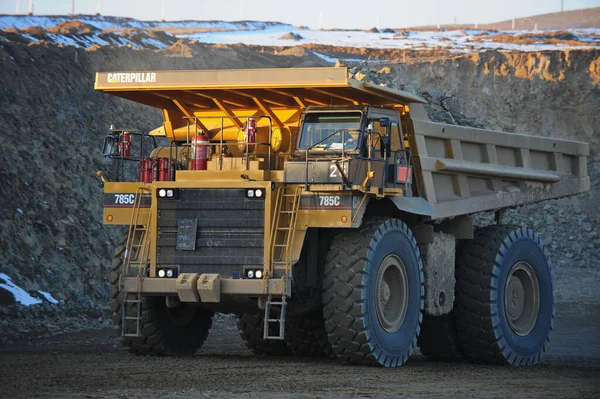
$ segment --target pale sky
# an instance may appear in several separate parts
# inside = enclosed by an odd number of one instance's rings
[[[293,1],[279,0],[93,0],[73,0],[75,4],[75,13],[93,14],[97,11],[104,15],[132,17],[143,20],[159,20],[164,10],[166,20],[198,19],[207,20],[266,20],[286,22],[296,26],[306,25],[312,28],[369,28],[373,26],[399,28],[406,26],[411,26],[459,23],[489,23],[538,14],[560,11],[561,0],[353,0],[299,0]],[[34,0],[34,14],[71,14],[71,0]],[[18,2],[20,13],[27,13],[30,0],[0,0],[0,14],[16,14]],[[564,0],[564,10],[576,9],[600,6],[600,0]]]

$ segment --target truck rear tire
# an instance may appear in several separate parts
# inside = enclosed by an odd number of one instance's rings
[[[165,297],[142,297],[141,337],[122,337],[121,342],[132,353],[139,355],[177,356],[190,356],[195,354],[203,344],[212,325],[212,319],[214,312],[195,306],[180,304],[172,308],[167,307]],[[120,241],[114,253],[110,276],[110,287],[112,319],[117,336],[121,337],[122,327],[122,305],[126,294],[119,291],[119,284],[127,238],[126,234]],[[137,310],[134,303],[128,311],[129,316],[133,316]],[[129,332],[133,332],[136,327],[128,325]]]
[[[406,224],[399,220],[376,218],[365,221],[359,229],[342,230],[334,237],[327,255],[324,275],[323,310],[328,338],[335,354],[353,363],[363,363],[393,367],[399,366],[405,363],[416,345],[421,325],[424,302],[424,285],[423,266],[415,238]]]
[[[489,226],[478,230],[474,239],[463,248],[456,272],[457,284],[455,308],[458,333],[462,342],[465,353],[471,360],[492,363],[516,365],[530,365],[538,363],[542,354],[548,349],[550,337],[554,324],[555,311],[550,259],[539,236],[530,229],[510,226]]]
[[[257,355],[276,356],[291,356],[292,352],[288,347],[285,340],[269,340],[263,338],[264,328],[264,318],[262,314],[244,313],[237,317],[237,325],[238,331],[243,341],[247,348]]]
[[[438,316],[424,315],[421,330],[417,343],[423,355],[435,359],[447,361],[459,361],[464,358],[461,348],[461,343],[456,328],[455,317],[452,310],[449,314]]]

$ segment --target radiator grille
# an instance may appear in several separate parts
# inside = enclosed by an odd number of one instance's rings
[[[158,199],[158,210],[157,265],[161,267],[166,266],[178,266],[180,273],[218,273],[229,278],[234,271],[242,272],[243,266],[263,266],[264,230],[264,200],[245,198],[245,189],[179,189],[179,198],[175,200]],[[180,250],[176,248],[178,221],[182,219],[197,219],[195,250]]]

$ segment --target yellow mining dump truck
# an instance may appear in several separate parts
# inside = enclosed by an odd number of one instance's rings
[[[427,356],[519,365],[535,364],[547,348],[554,320],[553,281],[549,257],[540,237],[528,228],[501,225],[503,209],[588,191],[586,160],[589,149],[586,143],[433,123],[427,117],[423,99],[412,94],[349,79],[346,68],[126,72],[97,73],[95,89],[162,110],[164,124],[146,134],[134,129],[112,129],[104,143],[104,155],[117,161],[112,173],[98,172],[104,183],[104,224],[129,226],[128,233],[115,252],[111,278],[113,319],[124,344],[135,354],[191,355],[201,347],[208,334],[215,312],[236,314],[240,336],[254,353],[270,355],[339,356],[351,362],[397,367],[406,362],[416,344]],[[474,229],[472,214],[496,210],[496,224]]]

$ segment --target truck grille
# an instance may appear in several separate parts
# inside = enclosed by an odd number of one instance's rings
[[[177,266],[180,273],[217,273],[229,278],[236,271],[242,272],[243,266],[263,266],[264,230],[264,200],[245,198],[245,189],[179,189],[179,198],[172,200],[158,198],[157,265],[161,267],[170,266]],[[177,249],[178,220],[197,220],[195,249],[190,250]]]

